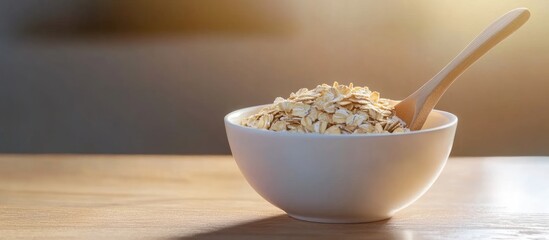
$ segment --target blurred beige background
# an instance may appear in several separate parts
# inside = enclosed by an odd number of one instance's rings
[[[533,16],[528,23],[469,69],[446,94],[437,108],[455,113],[460,118],[453,155],[549,155],[549,113],[546,106],[549,101],[549,1],[540,0],[430,1],[415,1],[241,0],[146,1],[142,0],[61,0],[51,1],[29,0],[8,0],[0,2],[0,152],[131,153],[202,154],[229,154],[222,121],[223,115],[237,108],[271,102],[277,96],[285,96],[301,87],[313,87],[320,83],[336,81],[368,86],[388,98],[402,99],[432,77],[493,20],[515,7],[529,7]]]

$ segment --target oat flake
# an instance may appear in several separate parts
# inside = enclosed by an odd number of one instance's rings
[[[347,86],[335,83],[331,86],[325,84],[319,85],[313,89],[301,88],[296,93],[291,93],[289,98],[276,97],[274,103],[263,108],[257,113],[242,120],[241,125],[249,127],[274,131],[280,131],[325,134],[357,134],[380,133],[398,133],[410,131],[402,120],[395,116],[394,108],[389,99],[381,98],[379,93],[375,91],[370,91],[368,87],[355,87],[352,83]]]

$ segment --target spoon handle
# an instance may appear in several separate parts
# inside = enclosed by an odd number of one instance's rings
[[[421,129],[428,115],[437,103],[441,97],[454,81],[458,77],[470,66],[488,51],[523,25],[528,19],[530,14],[527,8],[517,8],[505,14],[487,28],[479,35],[447,65],[429,81],[419,89],[396,106],[395,107],[396,112],[399,117],[406,122],[411,130],[416,130]]]

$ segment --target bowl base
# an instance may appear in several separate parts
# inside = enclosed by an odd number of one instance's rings
[[[392,217],[393,216],[382,216],[378,217],[362,218],[326,218],[310,217],[291,214],[287,214],[291,217],[295,219],[309,222],[322,223],[334,223],[338,224],[355,223],[365,223],[386,220]]]

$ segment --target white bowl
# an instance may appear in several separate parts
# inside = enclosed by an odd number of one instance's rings
[[[250,185],[265,199],[295,218],[308,221],[331,223],[350,223],[375,221],[389,218],[413,202],[426,192],[440,174],[446,162],[451,150],[458,120],[456,116],[447,112],[435,110],[431,112],[423,129],[418,131],[392,134],[344,135],[328,135],[309,133],[276,132],[245,127],[239,124],[241,119],[259,111],[264,106],[256,106],[235,111],[224,117],[226,130],[231,150],[238,166]]]

